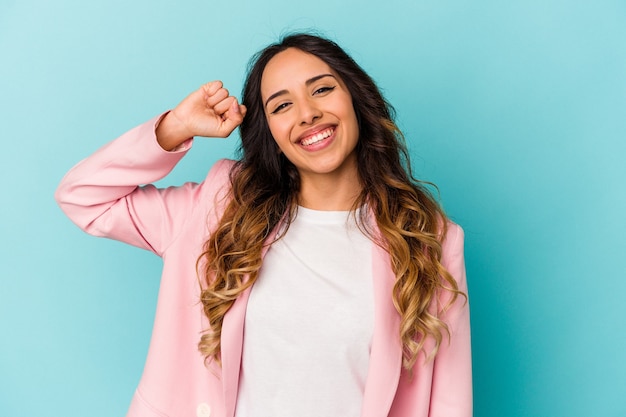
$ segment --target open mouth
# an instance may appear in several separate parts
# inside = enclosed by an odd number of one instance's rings
[[[334,132],[335,128],[331,127],[319,132],[312,136],[301,140],[300,143],[303,146],[309,146],[321,141],[331,136]]]

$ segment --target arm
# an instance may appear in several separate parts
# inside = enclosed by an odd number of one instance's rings
[[[444,338],[434,362],[433,378],[431,398],[430,417],[472,417],[472,377],[469,303],[463,296],[459,295],[443,318],[449,326],[450,338]],[[443,264],[457,282],[460,291],[467,294],[468,289],[467,285],[464,258],[464,232],[458,225],[450,224],[443,249]]]
[[[55,196],[63,211],[80,227],[88,233],[120,240],[161,254],[194,207],[200,187],[196,184],[188,183],[181,187],[158,189],[152,185],[138,186],[142,184],[148,184],[166,176],[191,146],[190,136],[226,137],[242,121],[246,110],[222,86],[221,82],[213,82],[192,93],[173,110],[160,119],[154,119],[126,133],[74,167],[63,179],[56,192]]]
[[[159,253],[171,231],[186,213],[184,195],[190,196],[190,191],[198,185],[188,184],[178,189],[160,190],[150,185],[141,187],[137,185],[150,183],[166,176],[191,146],[191,141],[185,144],[184,148],[176,152],[166,152],[157,144],[154,130],[157,119],[153,119],[126,133],[116,140],[106,145],[71,169],[62,180],[54,196],[61,208],[71,220],[86,232],[96,236],[107,237],[118,240]],[[157,231],[154,225],[161,225],[161,230]]]

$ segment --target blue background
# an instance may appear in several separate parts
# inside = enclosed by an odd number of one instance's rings
[[[138,249],[84,235],[64,217],[53,201],[53,191],[64,173],[78,161],[128,129],[169,108],[204,82],[220,78],[234,92],[240,91],[248,58],[284,31],[314,27],[340,42],[375,79],[398,110],[398,121],[409,141],[416,175],[439,185],[447,212],[466,229],[466,257],[471,294],[476,416],[626,416],[626,266],[626,189],[626,1],[437,1],[413,0],[304,2],[269,0],[261,2],[163,1],[1,0],[0,7],[0,134],[4,156],[0,169],[3,186],[0,209],[0,416],[123,416],[139,378],[149,341],[161,266],[160,259]],[[232,155],[236,139],[200,141],[164,183],[201,180],[214,159]]]

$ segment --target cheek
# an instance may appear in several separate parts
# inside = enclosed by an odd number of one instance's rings
[[[289,129],[287,124],[279,120],[273,119],[272,121],[268,120],[268,126],[271,134],[275,141],[279,146],[283,143],[289,140]]]
[[[350,120],[350,127],[353,132],[357,137],[358,138],[360,134],[359,122],[356,113],[352,108],[350,112],[347,116],[348,120]]]
[[[349,96],[345,97],[341,105],[341,113],[344,120],[348,121],[351,126],[350,127],[358,132],[359,128],[359,124],[358,119],[352,100]]]
[[[273,140],[276,145],[276,150],[278,154],[283,153],[281,141],[277,140],[278,134],[276,131],[275,127],[268,123],[269,129]]]

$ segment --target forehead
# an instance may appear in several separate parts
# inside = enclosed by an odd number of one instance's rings
[[[289,48],[275,55],[267,64],[263,72],[261,80],[261,93],[264,98],[277,91],[292,88],[298,85],[302,85],[311,78],[321,74],[328,73],[332,74],[337,77],[337,74],[322,60],[316,56],[302,51],[295,48]]]

